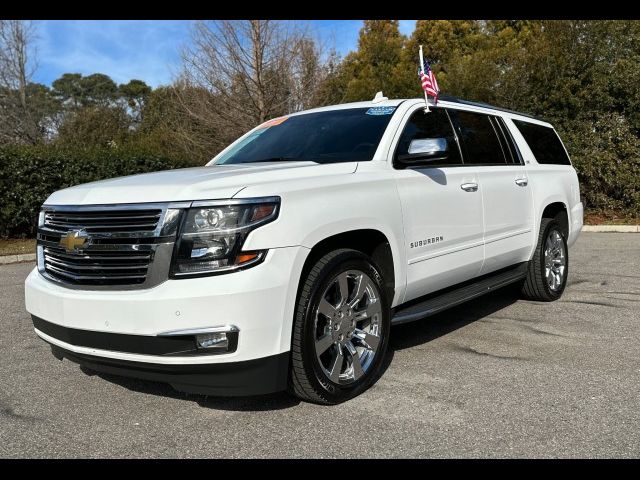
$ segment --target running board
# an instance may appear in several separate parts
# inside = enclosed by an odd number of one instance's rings
[[[422,319],[485,294],[513,283],[526,277],[528,262],[524,262],[513,267],[493,273],[472,281],[463,283],[426,296],[421,300],[412,301],[408,306],[402,306],[397,307],[391,324],[400,324]]]

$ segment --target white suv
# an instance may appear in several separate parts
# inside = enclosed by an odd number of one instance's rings
[[[391,325],[416,320],[506,285],[521,281],[523,296],[540,301],[553,301],[561,296],[568,276],[568,247],[574,243],[582,227],[583,211],[576,173],[552,125],[519,113],[451,98],[426,111],[423,99],[393,100],[378,97],[373,101],[318,108],[267,121],[238,139],[204,167],[150,173],[80,185],[53,193],[43,205],[38,228],[37,266],[26,279],[26,301],[37,335],[51,344],[54,356],[76,362],[91,370],[167,382],[180,391],[216,395],[254,395],[287,389],[304,400],[320,403],[338,403],[359,394],[376,381],[388,345]]]

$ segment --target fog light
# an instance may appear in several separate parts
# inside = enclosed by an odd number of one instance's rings
[[[196,338],[197,347],[200,349],[219,349],[228,350],[229,343],[226,332],[217,332],[215,333],[209,333],[197,335]]]

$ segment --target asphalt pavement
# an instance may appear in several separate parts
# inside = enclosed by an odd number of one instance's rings
[[[88,375],[70,361],[59,362],[51,355],[49,346],[36,336],[24,306],[24,280],[33,264],[0,265],[0,457],[305,457],[358,458],[407,457],[640,457],[640,234],[583,233],[570,252],[570,275],[567,289],[560,301],[545,303],[520,300],[512,289],[503,290],[419,322],[393,327],[387,369],[377,384],[363,395],[339,406],[325,407],[297,401],[284,393],[254,398],[217,398],[180,394],[165,384],[101,375]]]

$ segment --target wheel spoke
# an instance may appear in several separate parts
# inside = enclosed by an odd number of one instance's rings
[[[318,356],[324,353],[334,342],[332,335],[329,333],[325,333],[323,336],[316,340],[316,352]]]
[[[349,295],[348,278],[346,272],[338,276],[338,281],[339,289],[341,297],[340,305],[343,305],[347,303]]]
[[[381,310],[380,302],[376,301],[368,304],[365,309],[360,311],[356,312],[355,319],[357,322],[363,320],[367,318],[372,318],[376,314],[380,314]]]
[[[340,374],[342,369],[344,357],[340,344],[337,344],[336,354],[332,360],[330,373],[329,377],[333,382],[338,383]]]
[[[323,297],[320,301],[320,303],[318,307],[318,312],[324,315],[329,318],[332,318],[336,313],[336,307],[332,305]]]
[[[362,274],[357,277],[356,282],[355,292],[352,300],[350,303],[350,307],[353,308],[359,303],[361,302],[363,298],[366,291],[367,282],[365,280]]]
[[[545,243],[544,259],[545,271],[548,285],[551,290],[556,290],[560,288],[564,279],[566,262],[564,241],[562,236],[558,231],[554,230],[549,233]]]
[[[380,337],[360,329],[355,329],[355,333],[353,338],[358,340],[364,347],[370,350],[375,351],[378,346],[380,341]]]
[[[314,312],[313,338],[316,358],[327,379],[338,384],[347,384],[365,376],[371,368],[374,358],[382,340],[381,333],[383,303],[378,285],[367,273],[359,269],[350,269],[341,272],[327,285],[319,299]]]
[[[361,377],[364,373],[362,367],[361,361],[356,348],[351,342],[347,342],[345,345],[348,352],[350,356],[353,369],[354,381]]]

